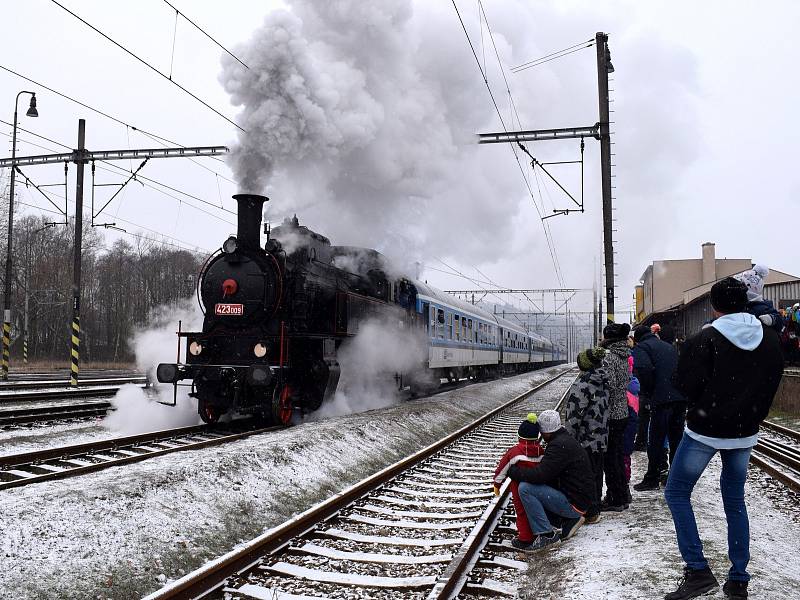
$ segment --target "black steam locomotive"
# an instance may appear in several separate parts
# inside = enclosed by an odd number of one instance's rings
[[[183,380],[191,380],[191,396],[197,399],[200,417],[210,424],[229,411],[262,416],[279,424],[289,424],[294,410],[314,411],[336,391],[340,373],[336,350],[343,340],[355,334],[363,320],[389,314],[411,326],[415,318],[413,285],[405,279],[388,281],[381,254],[371,250],[332,246],[328,239],[300,225],[296,217],[273,229],[263,249],[259,244],[264,196],[241,194],[234,196],[238,203],[238,229],[206,263],[199,276],[198,297],[205,316],[202,332],[179,332],[179,338],[186,341],[186,361],[182,364],[159,364],[157,371],[158,382],[176,384]],[[350,270],[339,268],[335,264],[347,264]]]
[[[373,250],[332,245],[327,238],[300,225],[296,217],[271,230],[264,248],[259,245],[264,196],[241,194],[234,196],[238,203],[238,229],[204,265],[199,277],[198,298],[205,317],[201,332],[179,332],[179,356],[181,340],[185,340],[185,362],[160,364],[157,370],[158,382],[177,384],[191,379],[191,396],[197,399],[200,417],[211,424],[228,412],[257,415],[279,424],[289,424],[295,411],[311,412],[334,395],[341,375],[337,354],[342,343],[357,334],[363,323],[376,319],[390,324],[390,332],[403,330],[420,339],[418,362],[395,376],[399,384],[420,388],[463,377],[492,377],[565,362],[563,350],[544,337],[418,281],[390,276],[384,256]]]

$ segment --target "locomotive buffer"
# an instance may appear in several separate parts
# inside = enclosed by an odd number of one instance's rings
[[[78,386],[79,363],[80,329],[81,258],[84,169],[87,162],[138,159],[144,159],[139,169],[150,159],[162,158],[211,156],[229,153],[229,149],[224,146],[214,146],[90,151],[85,148],[85,119],[79,119],[78,134],[78,148],[68,153],[41,155],[0,159],[0,168],[10,167],[19,171],[19,165],[34,166],[48,164],[74,162],[77,166],[73,277],[73,317],[71,331],[71,369],[70,386]],[[4,329],[10,331],[11,325],[11,310],[6,310],[4,314]],[[9,351],[10,339],[3,335],[3,350],[4,356]],[[4,361],[2,378],[7,380],[8,363]],[[105,205],[98,213],[103,211]]]

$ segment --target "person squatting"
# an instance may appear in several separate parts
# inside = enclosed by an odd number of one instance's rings
[[[576,356],[580,374],[567,392],[564,425],[555,409],[529,414],[519,427],[519,442],[503,455],[494,476],[495,493],[508,476],[517,519],[517,537],[510,542],[515,549],[530,553],[546,550],[573,537],[583,525],[599,523],[602,512],[617,513],[628,509],[633,499],[630,490],[630,459],[636,437],[643,434],[637,414],[647,405],[648,417],[642,449],[647,449],[647,471],[633,490],[644,493],[662,488],[674,524],[678,549],[686,566],[676,590],[665,595],[665,600],[687,600],[720,588],[704,555],[691,502],[692,490],[714,455],[719,453],[722,460],[721,495],[727,523],[730,566],[723,588],[724,597],[740,600],[748,598],[749,523],[743,494],[750,454],[757,441],[759,426],[767,416],[784,370],[780,334],[783,316],[761,297],[764,270],[755,269],[714,283],[710,293],[714,319],[684,343],[679,357],[667,330],[659,326],[639,327],[632,332],[627,324],[611,323],[604,328],[600,347],[586,349]]]

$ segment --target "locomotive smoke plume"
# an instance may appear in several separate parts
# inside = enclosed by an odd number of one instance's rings
[[[378,2],[289,0],[289,9],[271,12],[249,42],[235,50],[250,69],[225,56],[220,80],[236,105],[242,107],[237,121],[245,129],[232,153],[232,166],[241,190],[271,195],[266,217],[276,221],[297,211],[305,223],[340,243],[377,248],[410,272],[423,253],[446,256],[453,251],[452,240],[442,235],[442,224],[457,224],[460,258],[492,259],[500,252],[493,238],[517,213],[520,174],[513,178],[514,165],[505,154],[498,165],[473,143],[473,133],[494,122],[491,104],[474,100],[484,91],[463,38],[441,34],[452,29],[453,12],[449,4],[392,0]]]
[[[176,427],[200,424],[195,401],[188,397],[188,388],[178,387],[177,406],[173,407],[160,404],[136,385],[126,385],[121,388],[111,402],[115,410],[102,422],[105,427],[117,433],[128,435]],[[156,382],[155,370],[159,362],[175,362],[177,343],[176,335],[178,320],[182,320],[182,329],[198,331],[202,326],[202,315],[193,297],[175,305],[162,306],[154,310],[148,321],[149,328],[136,334],[133,340],[137,368],[147,374],[150,381]],[[173,389],[171,385],[154,383],[158,399],[163,402],[173,402]]]
[[[323,405],[310,419],[315,419],[359,412],[389,406],[398,400],[397,383],[394,379],[395,372],[409,372],[417,368],[427,352],[426,342],[418,331],[399,328],[388,319],[373,319],[363,323],[357,335],[342,345],[338,357],[341,368],[340,382],[333,400]]]

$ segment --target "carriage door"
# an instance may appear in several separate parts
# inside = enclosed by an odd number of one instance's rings
[[[504,362],[503,358],[504,354],[504,347],[505,343],[504,332],[503,328],[498,327],[499,335],[498,348],[499,346],[499,362],[502,363]]]
[[[433,328],[435,327],[433,313],[430,309],[430,306],[427,302],[422,304],[422,312],[424,324],[424,328],[429,338],[434,336],[435,331]]]

